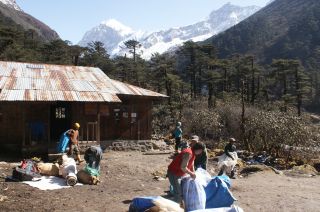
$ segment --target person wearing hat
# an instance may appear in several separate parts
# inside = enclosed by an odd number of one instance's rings
[[[207,169],[207,165],[208,161],[207,151],[206,147],[205,147],[203,152],[199,155],[196,156],[194,164],[195,170],[199,168],[201,168],[205,170]],[[199,137],[197,135],[193,135],[191,138],[190,146],[192,147],[193,146],[197,143],[199,142]]]
[[[71,156],[75,155],[76,156],[76,160],[80,163],[84,161],[82,159],[81,161],[80,152],[78,141],[80,125],[79,123],[74,123],[73,128],[68,131],[68,134],[70,138],[69,144],[69,148],[68,155]]]
[[[225,155],[233,160],[236,160],[232,154],[229,154],[235,152],[236,152],[236,148],[235,144],[236,140],[235,138],[231,138],[230,137],[229,142],[225,147],[224,151]],[[230,177],[234,179],[236,178],[236,175],[234,167],[233,167],[230,174],[231,174]],[[225,171],[225,167],[222,167],[218,175],[222,175]]]
[[[173,132],[173,135],[175,139],[175,151],[178,152],[178,150],[181,144],[182,134],[182,130],[181,128],[182,124],[181,122],[177,122],[176,127]]]
[[[231,138],[230,137],[229,142],[225,147],[224,152],[227,156],[233,160],[235,160],[235,158],[233,158],[233,157],[230,153],[230,152],[234,152],[236,151],[236,147],[235,144],[236,140],[235,138]]]
[[[194,161],[197,155],[199,155],[204,151],[205,147],[203,143],[199,142],[195,144],[191,148],[189,147],[182,150],[172,161],[168,167],[167,175],[169,179],[170,183],[171,187],[172,185],[175,200],[177,203],[181,203],[182,197],[181,184],[181,180],[184,176],[188,174],[194,179],[196,178],[194,167]]]

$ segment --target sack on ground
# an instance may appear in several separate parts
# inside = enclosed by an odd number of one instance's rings
[[[183,198],[185,206],[185,210],[188,211],[196,210],[201,209],[205,209],[206,203],[206,194],[203,185],[201,184],[201,180],[197,180],[197,177],[195,180],[190,177],[187,177],[182,180],[182,190]]]
[[[196,177],[196,179],[198,183],[204,187],[206,187],[208,184],[212,179],[211,175],[205,170],[201,168],[199,168],[195,171]]]
[[[15,168],[12,173],[12,178],[16,179],[14,180],[25,181],[32,181],[34,177],[35,178],[39,178],[41,177],[34,161],[30,160],[23,160],[20,166]]]
[[[86,184],[93,185],[97,185],[99,181],[98,177],[96,176],[92,176],[84,170],[80,170],[77,174],[78,181],[81,183]]]
[[[56,163],[39,163],[38,162],[37,167],[41,175],[54,176],[59,176],[59,165]]]
[[[180,206],[179,204],[173,201],[166,199],[162,197],[158,198],[157,198],[152,201],[155,206],[160,209],[160,212],[182,212],[184,211]]]
[[[130,203],[129,212],[143,212],[155,206],[153,202],[152,201],[160,197],[156,196],[151,196],[149,197],[137,197],[133,199],[131,205]]]
[[[100,171],[98,169],[92,168],[88,165],[86,165],[84,169],[84,171],[86,171],[89,175],[98,177],[99,175],[100,177]]]
[[[144,211],[151,212],[182,212],[184,211],[180,206],[179,204],[170,200],[164,198],[160,196],[153,196],[149,197],[138,197],[133,199],[131,205],[130,203],[129,212],[146,212]]]
[[[236,200],[232,194],[229,189],[230,187],[230,178],[225,175],[221,175],[223,176],[218,176],[213,178],[210,182],[205,188],[206,198],[206,208],[214,208],[227,207],[231,207],[231,206],[234,202]]]
[[[59,169],[59,174],[61,174],[63,178],[67,179],[66,180],[66,184],[72,186],[76,184],[77,182],[77,175],[76,177],[77,172],[76,163],[74,159],[72,158],[67,157],[67,155],[63,155],[62,158],[62,164]]]
[[[243,212],[243,209],[237,206],[234,206],[230,207],[225,207],[219,208],[209,209],[201,210],[191,211],[194,212]]]

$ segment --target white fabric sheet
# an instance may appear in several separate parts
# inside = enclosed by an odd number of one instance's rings
[[[38,179],[35,181],[25,181],[21,183],[27,184],[33,187],[37,188],[41,190],[53,190],[66,188],[70,188],[72,186],[67,186],[66,183],[66,179],[53,176],[42,176],[42,177]],[[84,185],[79,183],[78,183],[75,185]]]

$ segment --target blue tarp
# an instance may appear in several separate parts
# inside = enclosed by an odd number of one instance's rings
[[[236,199],[233,196],[229,190],[231,183],[230,178],[224,175],[222,176],[214,177],[205,188],[206,196],[206,207],[207,209],[214,208],[225,207],[229,207],[233,204]]]
[[[69,137],[67,134],[68,131],[67,131],[63,133],[60,138],[59,143],[57,147],[57,152],[59,153],[63,153],[65,152],[67,147],[69,143],[70,138]]]
[[[161,197],[157,196],[152,196],[150,197],[138,197],[133,199],[131,205],[130,204],[130,209],[129,211],[139,212],[143,212],[148,209],[154,206],[153,201],[154,200]]]
[[[225,175],[214,177],[212,179],[204,189],[206,194],[206,209],[229,207],[233,204],[236,199],[234,198],[229,190],[229,189],[231,185],[231,181],[229,177]],[[138,197],[134,199],[133,200],[130,206],[130,208],[129,212],[143,212],[148,209],[154,206],[153,201],[154,200],[161,197],[157,196],[154,196],[150,197]]]

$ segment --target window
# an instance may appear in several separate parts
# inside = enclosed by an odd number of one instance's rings
[[[116,121],[120,121],[120,109],[114,109],[114,113],[115,119]]]
[[[131,113],[131,123],[135,123],[137,120],[137,113]]]
[[[128,112],[123,112],[123,118],[128,118],[129,115]]]
[[[66,108],[62,107],[58,107],[57,109],[56,107],[55,115],[56,119],[65,119],[66,117]]]

